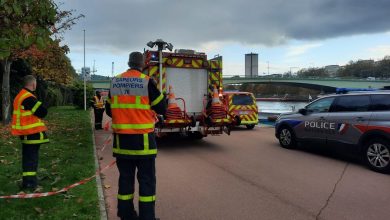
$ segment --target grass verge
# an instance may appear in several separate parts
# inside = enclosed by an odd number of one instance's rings
[[[48,134],[51,143],[41,145],[39,160],[39,167],[38,171],[39,185],[43,187],[43,192],[54,191],[62,188],[94,174],[95,173],[90,116],[88,111],[79,110],[72,107],[54,107],[49,109],[49,113],[47,118]],[[79,186],[65,193],[49,197],[30,199],[0,199],[0,219],[99,219],[100,215],[96,185],[96,181],[92,180],[84,185]],[[4,195],[17,194],[20,190],[19,185],[21,182],[21,144],[18,138],[10,136],[8,128],[0,127],[0,195]]]

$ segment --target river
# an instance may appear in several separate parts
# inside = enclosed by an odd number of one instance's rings
[[[308,103],[309,102],[288,102],[270,101],[258,101],[256,102],[259,109],[260,115],[262,114],[260,113],[277,113],[275,114],[290,112],[294,111],[298,111],[301,108],[305,107]]]

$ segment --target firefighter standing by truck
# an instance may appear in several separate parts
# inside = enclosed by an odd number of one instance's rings
[[[112,80],[108,102],[106,104],[106,112],[108,116],[112,117],[112,126],[114,138],[113,145],[113,152],[120,175],[119,180],[117,215],[122,219],[138,219],[133,203],[134,193],[134,180],[137,169],[137,177],[139,184],[139,219],[144,220],[155,220],[155,214],[156,184],[155,163],[155,159],[157,152],[154,130],[154,126],[156,121],[156,114],[165,115],[166,109],[165,97],[159,91],[154,80],[145,75],[141,72],[144,66],[144,56],[139,52],[132,52],[129,57],[129,70],[117,76]]]
[[[43,118],[47,115],[47,109],[43,107],[42,102],[38,101],[36,97],[33,93],[36,90],[37,82],[35,77],[31,75],[24,76],[24,87],[14,99],[13,107],[12,126],[11,131],[12,135],[20,137],[22,144],[22,167],[23,173],[22,184],[22,188],[31,190],[35,190],[37,187],[37,172],[39,156],[39,150],[41,144],[49,142],[45,132],[47,129],[45,125],[40,119]]]
[[[102,122],[104,110],[104,103],[103,98],[101,95],[100,91],[96,91],[96,94],[93,98],[93,104],[95,120],[95,129],[97,130],[101,130],[102,128]]]

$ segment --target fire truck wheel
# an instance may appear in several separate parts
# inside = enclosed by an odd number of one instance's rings
[[[256,126],[253,124],[249,125],[246,125],[246,128],[251,130],[252,129]]]
[[[206,125],[208,126],[212,126],[212,120],[209,115],[205,120]]]
[[[241,121],[240,117],[236,115],[234,118],[235,118],[236,122],[236,126],[240,126],[241,125]]]
[[[195,116],[192,116],[190,117],[191,121],[191,127],[195,127],[196,125],[196,121],[194,117]]]

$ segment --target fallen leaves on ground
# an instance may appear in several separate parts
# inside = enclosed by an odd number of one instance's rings
[[[34,209],[37,213],[42,214],[43,211],[42,208],[38,207],[34,207]]]
[[[56,179],[51,183],[50,184],[50,185],[54,185],[60,181],[62,179],[60,178],[62,177],[58,176],[54,178]]]
[[[76,202],[78,203],[82,203],[83,202],[83,198],[79,197],[81,198],[78,198]]]

